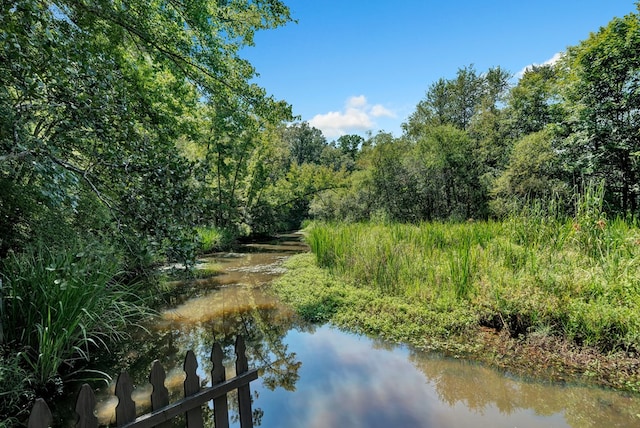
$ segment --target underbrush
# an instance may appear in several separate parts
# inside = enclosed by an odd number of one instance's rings
[[[124,338],[126,328],[147,314],[148,310],[139,296],[147,293],[133,285],[126,285],[118,282],[120,264],[109,248],[101,248],[97,245],[76,245],[60,248],[34,246],[18,254],[9,254],[0,265],[0,343],[2,347],[0,370],[2,377],[2,416],[14,415],[20,411],[24,397],[36,396],[51,397],[61,393],[64,378],[94,378],[97,374],[82,371],[92,352],[104,352],[111,344]],[[10,373],[21,373],[19,383]]]

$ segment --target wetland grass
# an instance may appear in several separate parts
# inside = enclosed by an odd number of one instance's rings
[[[637,366],[640,347],[640,230],[635,223],[618,219],[608,220],[597,201],[602,195],[594,194],[579,199],[575,217],[567,218],[547,214],[549,210],[529,209],[501,221],[473,221],[462,223],[383,224],[377,223],[344,224],[314,223],[307,230],[306,237],[318,265],[331,275],[331,281],[317,291],[333,313],[326,319],[343,326],[440,350],[462,349],[464,353],[475,353],[474,349],[485,345],[478,338],[489,330],[521,343],[531,340],[536,343],[563,343],[557,349],[585,350],[588,355],[600,355],[598,364],[614,366],[617,361],[627,361],[629,366]],[[636,391],[640,391],[640,376],[630,368],[631,375],[620,374],[619,379],[602,383]],[[304,310],[313,314],[313,294],[308,283],[303,280],[307,299]],[[284,294],[297,292],[292,285]]]

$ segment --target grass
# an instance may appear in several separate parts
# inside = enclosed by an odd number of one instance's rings
[[[0,428],[16,426],[19,424],[19,418],[28,414],[31,409],[30,405],[34,397],[32,392],[29,392],[29,373],[22,366],[17,355],[9,353],[0,349]]]
[[[82,375],[83,362],[88,361],[90,354],[97,349],[103,351],[112,343],[124,337],[125,326],[135,322],[147,312],[132,286],[124,286],[113,279],[119,274],[118,263],[107,249],[76,245],[66,248],[50,248],[43,246],[35,246],[20,254],[11,254],[2,261],[1,271],[3,299],[1,323],[3,335],[1,339],[6,348],[3,352],[2,370],[13,363],[23,370],[28,384],[40,396],[55,395],[61,387],[63,378],[76,378]]]
[[[556,372],[554,364],[566,372],[596,377],[599,383],[640,392],[639,360],[640,350],[640,229],[632,222],[605,218],[597,190],[578,200],[575,217],[563,218],[532,207],[505,220],[460,223],[386,224],[373,223],[351,224],[316,223],[309,226],[305,235],[314,255],[299,256],[290,262],[293,275],[287,274],[273,285],[282,297],[295,306],[306,319],[332,322],[341,326],[440,351],[469,355],[485,354],[479,359],[492,360],[491,353],[507,352],[521,366],[526,359],[512,349],[535,349],[544,363],[532,366],[536,372]]]
[[[198,239],[200,245],[199,252],[205,254],[224,249],[230,247],[233,242],[236,238],[236,234],[229,230],[218,228],[214,226],[210,227],[203,227],[205,226],[196,228]]]
[[[513,334],[524,334],[532,330],[545,329],[577,343],[596,347],[603,351],[624,350],[630,352],[640,351],[640,235],[639,229],[620,220],[608,222],[599,219],[590,224],[571,219],[563,222],[551,219],[541,222],[524,216],[501,222],[477,222],[460,224],[426,223],[419,225],[390,224],[316,224],[309,230],[307,239],[320,266],[328,269],[338,277],[357,286],[376,290],[386,295],[409,298],[429,307],[443,307],[472,306],[480,324],[510,329]]]

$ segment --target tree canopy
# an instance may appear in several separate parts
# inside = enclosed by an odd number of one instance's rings
[[[205,147],[202,158],[211,159],[211,151],[225,158],[224,165],[217,163],[219,176],[237,172],[245,166],[229,164],[230,157],[246,164],[248,156],[237,151],[250,152],[260,131],[268,124],[290,118],[290,106],[269,96],[251,81],[256,70],[238,54],[243,46],[252,45],[254,32],[279,26],[290,20],[289,9],[278,0],[213,2],[201,1],[46,1],[4,1],[0,6],[0,109],[3,118],[0,127],[0,178],[3,190],[0,212],[3,216],[0,255],[65,226],[76,233],[115,234],[128,253],[167,251],[175,255],[187,256],[189,232],[204,210],[201,197],[203,188],[202,159],[189,158],[184,151],[189,146]],[[238,140],[242,143],[225,149],[224,144]]]

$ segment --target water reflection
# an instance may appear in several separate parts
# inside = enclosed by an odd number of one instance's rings
[[[263,427],[327,427],[338,426],[361,427],[431,427],[435,428],[485,426],[490,427],[627,427],[640,425],[640,397],[591,388],[527,382],[506,376],[492,369],[458,360],[446,359],[401,347],[392,346],[324,326],[313,332],[291,331],[284,340],[303,363],[300,370],[295,394],[280,391],[264,392],[257,386],[259,398],[255,403],[267,410],[263,416]]]
[[[258,252],[259,244],[249,244],[250,253],[228,253],[214,255],[202,261],[201,266],[217,265],[223,269],[222,273],[210,280],[184,283],[189,298],[181,298],[175,306],[165,309],[147,328],[147,333],[136,336],[121,368],[128,371],[136,388],[133,396],[138,414],[150,410],[151,387],[148,381],[149,370],[154,359],[159,359],[167,373],[165,384],[170,392],[172,402],[182,397],[184,374],[182,370],[184,356],[189,349],[194,351],[198,364],[198,374],[204,387],[210,385],[212,365],[210,361],[211,347],[215,341],[223,346],[227,379],[235,375],[235,358],[233,345],[238,334],[245,336],[249,366],[260,368],[261,387],[267,390],[280,389],[292,392],[299,377],[298,373],[301,363],[283,340],[289,330],[311,331],[315,328],[299,320],[290,308],[283,305],[264,288],[266,284],[282,272],[282,263],[290,254],[307,249],[296,236],[286,236],[284,242],[267,243],[265,252]],[[114,424],[117,399],[113,395],[115,380],[110,385],[97,391],[97,414],[100,424]],[[230,401],[230,414],[233,420],[237,420],[237,401],[232,394]],[[254,426],[260,426],[263,410],[254,405]]]
[[[212,365],[210,358],[212,344],[216,341],[222,345],[225,356],[225,364],[227,379],[235,375],[235,358],[233,345],[238,334],[243,334],[247,343],[247,355],[250,367],[260,367],[261,386],[270,390],[278,388],[291,391],[295,389],[295,385],[299,378],[300,361],[283,340],[287,332],[294,327],[302,331],[309,331],[308,327],[296,321],[294,315],[277,307],[256,307],[246,310],[242,308],[227,311],[219,318],[202,320],[198,317],[186,318],[199,320],[191,324],[185,325],[183,317],[178,327],[175,322],[158,324],[153,332],[153,341],[140,340],[138,346],[131,350],[128,360],[133,362],[127,368],[136,387],[133,397],[139,414],[150,409],[151,387],[148,383],[149,368],[157,356],[167,371],[166,384],[171,396],[171,402],[182,397],[184,374],[182,370],[184,356],[188,350],[194,350],[198,364],[197,372],[203,386],[210,385]],[[112,424],[115,420],[115,407],[118,401],[112,394],[116,384],[112,383],[109,388],[98,393],[98,417],[101,424]],[[229,404],[232,416],[237,408],[236,402],[233,398]],[[258,406],[254,406],[257,416],[262,413]],[[255,422],[257,427],[260,422],[259,417]]]
[[[332,327],[308,325],[297,319],[291,309],[281,304],[268,290],[266,284],[282,270],[281,262],[291,254],[303,250],[299,242],[291,241],[282,243],[248,244],[249,253],[218,254],[204,262],[223,267],[223,272],[212,280],[184,284],[190,295],[163,312],[148,328],[149,333],[133,342],[125,365],[137,387],[134,398],[139,412],[149,408],[150,387],[147,378],[152,361],[158,357],[167,372],[167,385],[174,401],[181,397],[184,378],[182,367],[184,355],[189,348],[195,352],[198,362],[198,373],[204,386],[209,384],[211,365],[209,360],[212,344],[216,341],[222,343],[226,358],[227,378],[234,376],[233,344],[238,333],[246,336],[249,367],[260,367],[260,378],[251,384],[255,426],[267,427],[429,427],[437,428],[477,426],[498,427],[619,427],[640,426],[640,398],[603,390],[563,385],[527,382],[472,363],[442,358],[384,342],[346,333]],[[111,423],[116,402],[106,390],[98,394],[100,423]],[[232,395],[230,399],[232,426],[237,427],[237,401]],[[205,417],[211,414],[211,408],[205,408]]]

